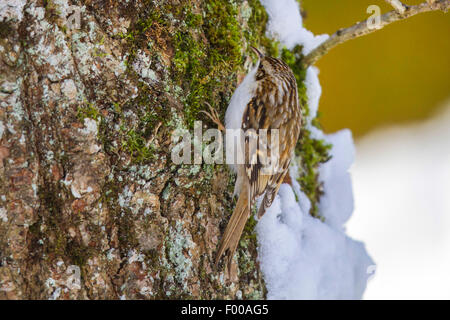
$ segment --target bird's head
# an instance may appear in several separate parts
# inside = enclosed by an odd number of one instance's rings
[[[262,53],[261,51],[254,47],[250,48],[255,52],[259,59],[259,63],[258,70],[256,76],[257,79],[261,79],[265,76],[271,76],[276,78],[280,78],[284,74],[290,71],[290,69],[285,62],[279,59],[268,56]]]

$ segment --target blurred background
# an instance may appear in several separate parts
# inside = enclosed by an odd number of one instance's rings
[[[326,133],[350,127],[354,135],[357,153],[352,171],[355,200],[355,213],[347,225],[349,235],[363,241],[377,265],[376,275],[370,282],[365,294],[366,299],[450,299],[450,17],[450,13],[433,12],[422,14],[390,25],[372,34],[347,42],[333,49],[317,63],[322,90],[320,105],[321,122]],[[326,33],[331,34],[340,28],[349,26],[368,17],[367,7],[374,4],[379,5],[383,14],[391,9],[383,0],[321,0],[303,0],[303,7],[306,11],[305,26],[316,34]],[[405,0],[404,3],[411,5],[423,2]]]

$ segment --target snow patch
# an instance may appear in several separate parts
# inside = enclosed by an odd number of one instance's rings
[[[259,258],[267,287],[268,291],[267,299],[360,299],[364,291],[369,275],[366,270],[373,264],[362,243],[349,238],[339,230],[335,229],[302,211],[290,186],[283,184],[272,206],[261,219],[257,225],[257,229],[259,244]]]
[[[307,88],[307,95],[308,101],[309,113],[307,121],[310,127],[311,120],[315,118],[317,114],[319,103],[320,98],[322,91],[318,77],[319,72],[318,68],[314,67],[309,67],[306,71],[305,84]]]
[[[326,223],[337,229],[343,229],[343,225],[348,221],[354,209],[353,202],[352,182],[349,170],[354,161],[355,151],[351,131],[346,129],[333,134],[324,136],[325,140],[333,146],[330,153],[332,158],[321,166],[319,170],[320,178],[324,182],[324,193],[319,204],[319,209],[321,214],[325,219]]]
[[[265,8],[269,16],[268,29],[268,35],[279,40],[282,43],[289,49],[293,49],[298,44],[303,46],[303,53],[306,55],[323,42],[330,37],[326,34],[315,36],[312,32],[302,27],[303,23],[298,4],[296,0],[261,0],[261,2]]]

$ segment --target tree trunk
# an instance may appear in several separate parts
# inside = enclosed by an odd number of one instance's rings
[[[222,233],[235,204],[232,197],[234,177],[225,165],[176,165],[171,160],[171,135],[177,129],[193,131],[194,120],[213,126],[200,112],[209,102],[223,116],[234,88],[246,73],[252,62],[249,45],[262,47],[273,55],[278,55],[276,43],[265,37],[266,13],[257,0],[228,2],[215,0],[196,1],[166,0],[159,1],[55,0],[16,0],[0,10],[0,98],[0,299],[62,299],[245,298],[265,298],[265,287],[258,267],[256,238],[253,232],[254,220],[249,221],[240,244],[230,276],[223,269],[214,267],[214,255]],[[313,204],[312,215],[320,193],[316,171],[317,163],[324,160],[327,148],[310,138],[305,130],[299,153],[303,158],[301,185]],[[283,49],[283,54],[294,62],[302,58]],[[301,77],[305,70],[294,70],[302,88]]]

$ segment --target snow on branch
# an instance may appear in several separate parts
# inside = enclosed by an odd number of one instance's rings
[[[331,49],[339,44],[347,41],[370,33],[380,29],[387,25],[400,20],[406,19],[420,13],[439,10],[446,12],[450,7],[450,0],[428,0],[418,5],[409,6],[403,5],[399,0],[386,0],[396,9],[380,16],[380,24],[375,28],[371,28],[367,20],[357,23],[350,27],[336,31],[332,36],[318,46],[307,55],[304,60],[305,67],[313,64]]]
[[[403,14],[405,12],[406,8],[406,7],[401,1],[397,0],[386,0],[398,13]]]

